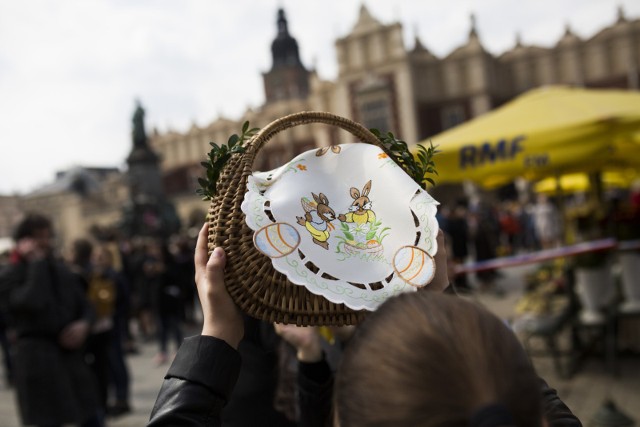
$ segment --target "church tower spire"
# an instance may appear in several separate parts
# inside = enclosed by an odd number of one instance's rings
[[[268,103],[280,100],[306,98],[309,93],[309,78],[310,72],[305,68],[300,59],[298,44],[295,38],[289,33],[288,24],[284,10],[280,8],[277,14],[277,34],[271,45],[272,59],[272,66],[271,70],[263,74],[264,85],[267,104]]]

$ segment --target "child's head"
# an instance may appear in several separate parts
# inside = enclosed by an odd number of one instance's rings
[[[364,426],[468,426],[472,417],[479,409],[495,404],[505,405],[513,419],[513,424],[522,427],[538,427],[541,422],[541,398],[539,381],[526,355],[517,339],[502,321],[480,306],[459,298],[431,292],[418,292],[400,295],[386,302],[358,328],[344,356],[335,384],[334,406],[339,427]]]

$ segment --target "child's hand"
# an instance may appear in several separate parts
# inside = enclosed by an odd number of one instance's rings
[[[244,334],[244,322],[240,311],[229,295],[224,282],[224,269],[226,262],[226,255],[222,248],[216,248],[209,258],[207,254],[208,250],[207,244],[208,224],[205,224],[199,232],[194,259],[195,265],[195,279],[204,317],[202,335],[209,335],[223,340],[236,349]]]
[[[297,359],[303,362],[312,363],[322,360],[323,351],[321,345],[321,337],[315,327],[300,327],[293,325],[275,324],[274,326],[276,333],[297,350]]]
[[[60,334],[58,340],[62,348],[74,350],[81,348],[85,341],[90,329],[89,324],[86,320],[77,320],[67,325]]]

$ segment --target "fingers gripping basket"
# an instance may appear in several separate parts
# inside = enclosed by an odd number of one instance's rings
[[[414,260],[414,247],[428,259],[435,251],[435,202],[424,192],[416,191],[420,187],[403,172],[398,181],[384,193],[385,185],[390,186],[386,177],[379,175],[379,165],[375,164],[373,191],[370,180],[363,188],[364,181],[358,184],[360,196],[367,196],[370,190],[378,195],[403,192],[407,200],[412,199],[414,208],[399,220],[391,213],[385,214],[383,206],[390,201],[389,197],[372,200],[378,207],[370,211],[370,224],[356,224],[346,209],[354,201],[349,194],[349,185],[331,175],[314,175],[320,166],[326,165],[339,170],[351,169],[352,163],[341,163],[348,159],[357,159],[354,163],[363,164],[361,153],[366,152],[387,169],[387,173],[398,173],[399,168],[378,138],[362,126],[350,120],[323,112],[301,112],[284,117],[269,124],[248,141],[244,153],[232,156],[222,172],[209,211],[209,251],[220,245],[227,252],[226,285],[236,304],[249,315],[266,321],[304,325],[334,325],[357,324],[372,308],[370,300],[362,305],[349,303],[350,308],[332,294],[323,294],[324,290],[311,287],[287,270],[292,264],[300,265],[312,260],[317,263],[342,249],[347,261],[329,266],[340,265],[348,270],[360,263],[360,268],[350,280],[359,282],[364,270],[368,270],[373,257],[387,269],[391,268],[388,256],[384,262],[380,253],[383,249],[373,237],[374,229],[382,230],[381,221],[390,226],[396,237],[401,224],[413,223],[412,214],[417,226],[400,243],[410,240],[409,245],[417,245],[421,235],[426,243],[418,246],[387,245],[389,255],[399,247],[392,264],[403,250]],[[367,145],[349,144],[335,148],[333,157],[324,150],[304,153],[282,167],[292,169],[291,164],[303,159],[305,166],[298,163],[299,173],[270,171],[267,187],[256,187],[265,174],[253,174],[253,164],[262,147],[278,133],[292,127],[320,122],[346,130]],[[289,253],[277,259],[256,247],[262,229],[268,230],[278,226],[278,236],[281,227],[299,238]],[[320,202],[331,212],[327,231],[320,231],[310,226],[318,222],[305,222],[303,207],[308,211],[314,204],[311,195],[317,200],[317,211],[307,216],[321,214]],[[271,219],[253,214],[263,208],[274,209],[282,206],[276,196],[278,190],[286,194],[288,202],[294,203],[296,210],[281,216],[286,222],[278,222],[275,209]],[[389,288],[372,292],[368,282],[367,298],[373,293],[381,300],[396,292],[411,290],[411,281],[388,281]],[[355,226],[365,230],[366,239],[360,242],[354,237],[338,242],[338,232],[350,237]],[[332,193],[326,191],[336,182],[340,184],[340,191]],[[349,292],[358,293],[351,282],[342,282]],[[321,282],[321,272],[307,272]],[[314,183],[307,187],[299,183],[306,178]],[[434,218],[422,222],[426,225],[418,227],[419,218]],[[386,270],[372,281],[388,276]],[[401,271],[393,264],[396,276],[402,276]],[[327,194],[337,212],[330,209]],[[399,238],[392,236],[385,239],[392,241]],[[295,182],[293,187],[286,187],[287,183]],[[257,218],[264,222],[256,225]],[[384,238],[378,233],[380,243]],[[352,194],[359,191],[352,187]],[[349,257],[361,257],[360,261]],[[266,199],[273,194],[274,200]],[[247,205],[256,208],[247,210]]]

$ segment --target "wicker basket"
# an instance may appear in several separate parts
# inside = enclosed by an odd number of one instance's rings
[[[268,257],[262,254],[254,247],[253,232],[246,223],[241,207],[245,195],[248,177],[252,174],[254,160],[261,149],[272,137],[283,130],[303,124],[320,123],[339,127],[349,132],[362,142],[379,146],[386,152],[377,137],[362,126],[348,119],[324,112],[299,112],[273,121],[248,141],[245,154],[233,157],[225,167],[218,183],[218,191],[211,203],[209,211],[209,252],[218,246],[223,247],[227,253],[226,284],[230,294],[238,306],[249,315],[268,322],[293,323],[300,325],[348,325],[358,323],[367,314],[365,310],[355,311],[342,304],[333,303],[323,297],[309,292],[304,286],[296,285],[288,281],[285,275],[276,271]]]

